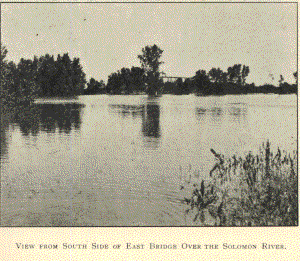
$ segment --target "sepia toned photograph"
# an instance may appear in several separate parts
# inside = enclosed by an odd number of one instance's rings
[[[297,3],[215,3],[1,3],[1,148],[0,152],[1,196],[0,227],[295,227],[299,225],[298,214],[298,34]]]

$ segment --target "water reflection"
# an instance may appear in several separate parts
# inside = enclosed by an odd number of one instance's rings
[[[128,118],[137,119],[141,119],[141,131],[143,139],[143,143],[145,147],[150,148],[157,148],[159,141],[161,137],[160,122],[160,108],[156,100],[149,98],[141,105],[117,104],[113,104],[109,105],[110,111],[111,113],[116,114],[120,116],[124,119]]]
[[[111,104],[113,105],[109,105],[111,109],[114,113],[118,113],[120,115],[124,118],[128,117],[137,118],[143,118],[145,107],[144,105],[134,105],[116,104]]]
[[[7,133],[8,127],[8,123],[6,117],[6,116],[1,114],[0,125],[0,159],[5,158],[7,154],[8,150]]]
[[[233,153],[241,155],[250,150],[255,151],[261,142],[269,138],[274,149],[278,146],[291,150],[296,146],[290,142],[291,135],[296,135],[296,107],[292,108],[251,106],[224,102],[222,97],[204,97],[166,96],[150,100],[143,96],[82,96],[79,101],[87,105],[83,110],[79,104],[63,104],[66,100],[56,104],[47,101],[42,104],[22,108],[7,121],[1,124],[1,174],[5,179],[4,185],[1,189],[1,224],[16,226],[26,226],[34,224],[38,226],[64,225],[105,226],[134,226],[138,224],[149,226],[178,226],[187,225],[184,213],[185,208],[180,202],[185,196],[180,188],[182,181],[206,179],[214,163],[214,158],[210,151],[211,148],[227,156]],[[72,131],[67,136],[58,132],[68,133]]]
[[[202,115],[206,113],[207,109],[203,108],[196,108],[196,114],[198,114]]]
[[[41,108],[41,120],[42,130],[49,132],[55,132],[56,129],[58,129],[60,133],[63,132],[67,134],[73,129],[79,129],[81,124],[80,115],[80,111],[82,106],[79,104],[54,104],[56,105],[50,104],[43,104]]]
[[[196,118],[199,120],[205,115],[207,115],[211,116],[211,119],[214,120],[221,120],[219,119],[223,116],[225,117],[227,114],[229,118],[229,120],[234,120],[238,119],[242,117],[245,117],[247,113],[247,109],[233,106],[232,106],[228,108],[223,108],[215,107],[208,109],[209,108],[197,107],[195,109]]]
[[[210,116],[210,119],[214,121],[219,121],[222,117],[223,112],[222,108],[218,107],[206,108],[200,107],[196,107],[195,110],[196,117],[198,120],[202,120],[202,117],[205,116]]]
[[[218,107],[213,107],[211,110],[211,114],[214,116],[220,116],[222,113],[222,109]]]
[[[247,112],[247,109],[245,108],[234,107],[230,107],[229,110],[229,114],[233,116],[238,117],[245,116]]]
[[[80,111],[83,105],[75,103],[68,104],[36,104],[29,107],[23,107],[18,109],[14,116],[13,121],[15,124],[19,125],[21,131],[24,136],[32,135],[35,136],[41,131],[49,133],[53,133],[57,130],[61,133],[63,132],[69,134],[72,129],[79,129],[81,125]]]
[[[147,104],[145,107],[145,112],[142,123],[142,132],[144,137],[145,137],[144,141],[144,145],[147,147],[156,148],[159,143],[159,140],[161,136],[160,125],[160,109],[159,105],[152,102],[151,104]]]
[[[142,129],[143,135],[147,137],[160,138],[160,125],[159,121],[160,115],[160,110],[159,105],[149,104],[147,106],[146,104],[145,113],[143,118]]]

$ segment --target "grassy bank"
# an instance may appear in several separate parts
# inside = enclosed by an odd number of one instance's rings
[[[211,150],[217,161],[210,173],[211,180],[207,181],[202,180],[198,183],[194,183],[192,193],[190,197],[183,199],[188,206],[186,213],[193,215],[193,221],[199,225],[232,226],[298,226],[298,192],[297,159],[297,152],[289,153],[278,149],[276,153],[272,153],[270,147],[270,143],[268,142],[262,145],[260,152],[256,155],[249,153],[244,158],[235,156],[228,158]]]

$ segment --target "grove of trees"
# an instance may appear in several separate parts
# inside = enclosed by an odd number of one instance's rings
[[[146,80],[145,72],[142,68],[136,67],[132,67],[131,69],[122,67],[124,68],[121,69],[116,72],[109,75],[106,87],[106,92],[109,94],[123,94],[140,93],[144,91],[145,91],[144,87]]]
[[[254,83],[250,84],[246,83],[246,79],[250,72],[249,66],[238,64],[228,67],[226,72],[218,68],[212,68],[207,72],[201,69],[197,70],[194,76],[189,78],[179,78],[174,82],[163,82],[162,76],[165,74],[160,70],[161,60],[163,50],[154,44],[153,46],[146,46],[137,57],[141,63],[141,67],[122,68],[116,72],[110,74],[106,85],[102,80],[98,81],[92,78],[87,83],[85,74],[78,58],[70,59],[68,52],[62,55],[58,54],[56,58],[52,55],[47,54],[39,57],[36,56],[32,59],[21,59],[18,64],[6,61],[7,49],[1,44],[1,86],[0,93],[1,103],[27,102],[37,97],[69,96],[75,96],[85,94],[139,94],[141,93],[151,95],[171,94],[180,95],[193,93],[197,95],[216,95],[235,94],[258,93],[273,93],[282,94],[297,93],[298,75],[295,71],[293,75],[295,78],[296,84],[290,84],[284,81],[284,77],[280,74],[279,87],[269,84],[256,87]]]
[[[18,64],[12,62],[7,62],[6,57],[8,52],[5,46],[1,46],[1,87],[0,92],[1,102],[6,103],[27,102],[37,97],[46,97],[61,96],[68,97],[83,94],[86,82],[85,74],[78,58],[71,59],[67,53],[62,55],[58,54],[56,60],[53,55],[47,54],[39,57],[34,56],[33,60],[21,58]]]
[[[250,72],[249,66],[238,64],[228,67],[225,72],[219,68],[213,68],[207,72],[201,69],[196,71],[193,77],[183,79],[179,78],[174,82],[163,82],[162,77],[164,73],[160,71],[160,65],[164,63],[160,61],[163,51],[157,45],[147,46],[142,49],[142,54],[137,55],[142,67],[123,68],[109,75],[105,93],[112,94],[130,94],[145,93],[149,95],[172,94],[179,95],[193,93],[197,95],[217,95],[236,94],[259,93],[275,93],[280,94],[297,93],[297,71],[294,74],[296,84],[287,84],[282,76],[278,87],[273,85],[267,84],[260,86],[255,86],[255,83],[249,84],[245,82]]]
[[[96,80],[93,78],[91,78],[89,82],[87,83],[87,87],[88,88],[84,89],[84,94],[88,94],[86,95],[93,94],[102,94],[106,93],[105,84],[103,80],[100,81],[100,82]]]
[[[151,95],[161,94],[162,81],[160,76],[162,74],[159,69],[160,66],[163,62],[160,61],[163,51],[156,45],[151,46],[147,46],[142,49],[142,54],[137,56],[140,61],[141,67],[123,68],[109,75],[106,88],[108,94],[122,94],[141,93],[145,93]]]

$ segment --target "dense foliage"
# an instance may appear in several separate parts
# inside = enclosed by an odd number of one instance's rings
[[[228,67],[225,72],[218,68],[213,68],[208,72],[201,70],[196,71],[193,77],[183,79],[179,77],[174,81],[163,81],[164,73],[159,71],[159,66],[163,63],[159,61],[163,52],[160,48],[155,45],[153,46],[147,46],[142,49],[142,55],[138,55],[142,68],[136,67],[128,68],[122,68],[121,70],[109,75],[106,91],[109,94],[128,94],[145,93],[150,95],[165,94],[171,94],[180,95],[193,93],[197,95],[216,95],[237,94],[264,93],[287,94],[297,93],[297,72],[293,74],[296,80],[296,84],[290,84],[284,81],[284,77],[280,74],[279,87],[270,84],[266,84],[261,86],[255,86],[255,83],[247,84],[246,79],[250,72],[249,66],[238,64]],[[133,68],[135,68],[136,72],[133,72]]]
[[[9,62],[5,59],[8,51],[5,47],[1,45],[1,92],[0,92],[2,104],[5,104],[29,102],[37,97],[62,96],[66,97],[79,95],[83,93],[86,81],[84,72],[80,63],[79,58],[70,59],[68,53],[62,55],[58,55],[56,61],[53,55],[51,56],[47,54],[38,58],[35,56],[33,60],[29,59],[21,59],[18,64],[11,62]]]
[[[88,88],[84,89],[84,94],[90,95],[88,94],[102,94],[106,93],[105,85],[102,79],[100,82],[96,80],[93,78],[91,78],[89,82],[87,83],[87,87]]]
[[[30,65],[27,61],[23,60],[19,65],[15,65],[13,62],[9,62],[5,59],[8,52],[5,46],[1,45],[1,58],[0,56],[1,70],[0,94],[1,104],[1,110],[11,107],[10,105],[17,103],[25,102],[29,102],[36,97],[38,89],[37,85],[34,79],[34,73]]]
[[[269,141],[262,148],[257,156],[249,153],[245,158],[234,156],[226,160],[223,155],[218,154],[213,150],[211,150],[217,160],[216,164],[210,172],[211,180],[207,181],[202,180],[198,183],[194,183],[190,197],[183,200],[189,207],[186,212],[192,214],[194,222],[200,225],[205,225],[232,226],[298,226],[298,218],[297,151],[290,154],[283,152],[278,148],[277,153],[272,154]]]
[[[264,93],[287,94],[297,93],[297,84],[290,84],[284,81],[282,75],[278,87],[270,84],[266,84],[261,86],[255,86],[255,83],[247,84],[246,79],[250,71],[249,67],[241,64],[236,64],[231,67],[228,67],[227,72],[223,72],[220,68],[212,68],[208,73],[204,70],[198,70],[192,78],[186,78],[183,82],[182,78],[178,78],[175,82],[165,82],[162,89],[162,93],[175,94],[185,94],[194,93],[197,95],[215,95],[238,94]],[[297,83],[297,72],[295,72],[294,75]]]
[[[131,69],[127,68],[123,68],[115,73],[112,73],[112,74],[108,76],[108,80],[106,88],[107,93],[112,94],[123,94],[140,93],[144,91],[144,87],[145,79],[144,70],[138,67],[132,67]]]
[[[69,96],[74,96],[84,94],[147,94],[151,95],[170,94],[180,95],[193,93],[197,95],[221,95],[232,94],[265,93],[288,94],[297,93],[298,75],[296,71],[294,74],[296,84],[290,84],[284,81],[284,77],[280,74],[279,87],[269,84],[256,87],[254,83],[247,84],[246,79],[250,72],[249,66],[240,64],[236,64],[227,68],[227,71],[223,71],[219,68],[212,68],[208,73],[204,70],[197,70],[194,76],[189,78],[178,78],[174,81],[164,81],[164,73],[160,71],[160,66],[163,62],[160,61],[163,51],[157,45],[147,46],[142,49],[142,54],[137,56],[141,63],[141,67],[123,68],[109,75],[106,86],[102,80],[98,81],[93,78],[90,79],[85,90],[86,81],[86,77],[80,62],[79,58],[71,59],[68,54],[58,55],[55,60],[53,55],[46,54],[40,57],[35,56],[33,60],[29,59],[21,59],[19,63],[15,64],[6,60],[7,49],[1,45],[1,92],[0,94],[2,103],[29,102],[37,97]]]
[[[74,58],[72,61],[67,53],[62,56],[58,55],[55,61],[54,57],[47,54],[39,58],[35,57],[32,63],[35,71],[37,72],[37,76],[36,80],[40,89],[40,96],[74,96],[82,94],[86,83],[85,77],[79,58]]]
[[[160,77],[161,73],[159,69],[160,65],[164,63],[160,61],[161,55],[162,57],[163,50],[158,47],[158,46],[154,44],[153,46],[146,46],[146,47],[142,49],[142,54],[137,56],[139,60],[140,60],[142,68],[143,69],[145,73],[146,93],[151,95],[159,93],[160,89],[159,90],[160,84]]]

